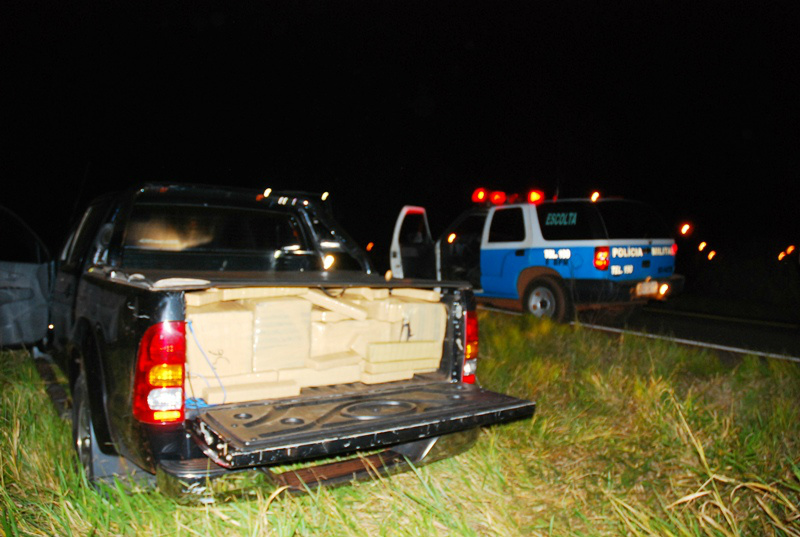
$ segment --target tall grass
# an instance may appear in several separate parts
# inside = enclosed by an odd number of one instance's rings
[[[89,488],[73,459],[68,422],[62,421],[50,404],[30,358],[22,352],[0,354],[0,533],[7,535],[435,535],[667,535],[684,536],[773,535],[800,536],[800,370],[793,364],[748,358],[733,366],[723,364],[713,354],[625,336],[616,337],[529,319],[481,313],[481,380],[485,387],[538,401],[534,419],[486,429],[473,449],[461,456],[388,478],[294,496],[262,483],[243,488],[247,483],[235,480],[209,504],[182,504],[154,489],[113,486]]]

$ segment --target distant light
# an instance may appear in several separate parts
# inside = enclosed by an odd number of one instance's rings
[[[660,296],[664,296],[668,293],[670,288],[669,284],[665,283],[663,283],[659,288],[659,294]]]
[[[369,252],[374,248],[374,242],[369,242],[366,247],[366,251]]]
[[[708,253],[708,259],[709,261],[713,259],[716,255],[716,251],[713,250]]]
[[[321,196],[321,200],[324,201],[326,201],[329,196],[329,192],[324,192]]]
[[[450,233],[447,238],[447,242],[451,244],[455,241],[457,236],[456,233]]]
[[[263,194],[265,198],[270,196],[272,192],[272,189],[270,188],[266,188]]]
[[[708,244],[704,241],[702,241],[698,246],[698,250],[702,252],[706,247],[707,245]]]
[[[778,256],[778,260],[781,261],[786,257],[787,253],[785,251],[781,251]]]
[[[795,246],[794,245],[790,245],[786,250],[787,255],[788,255],[792,254],[795,250]]]
[[[324,270],[328,270],[329,269],[333,266],[335,262],[335,258],[334,256],[329,254],[330,255],[326,255],[323,259],[323,266]]]
[[[692,230],[692,225],[689,223],[684,223],[683,225],[682,223],[680,230],[680,234],[686,236],[690,234]]]
[[[600,197],[600,193],[598,191],[594,191],[591,195],[590,199],[591,199],[592,202],[596,202]]]

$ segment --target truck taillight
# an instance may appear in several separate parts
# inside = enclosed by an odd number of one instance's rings
[[[464,362],[462,374],[462,382],[472,384],[476,382],[476,372],[479,342],[478,331],[478,321],[475,311],[468,311],[465,315],[465,333]]]
[[[179,321],[169,321],[156,324],[147,329],[140,343],[137,359],[133,390],[133,413],[135,418],[143,423],[156,424],[168,424],[182,421],[184,417],[184,384],[186,351],[184,323]]]
[[[609,247],[596,247],[594,253],[594,265],[596,269],[601,270],[606,270],[609,268],[610,260],[610,251]]]

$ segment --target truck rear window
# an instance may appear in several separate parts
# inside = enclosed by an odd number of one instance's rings
[[[308,241],[296,216],[289,212],[206,206],[141,204],[134,207],[123,239],[123,265],[172,269],[222,270],[294,270],[315,268],[319,261],[317,252],[309,248]]]
[[[580,201],[570,201],[546,203],[537,207],[537,213],[544,240],[583,240],[668,238],[670,235],[667,227],[653,208],[638,202],[623,200],[605,200],[595,203]]]
[[[639,202],[619,200],[608,200],[596,204],[604,222],[609,239],[639,239],[666,238],[671,237],[668,228],[659,215],[652,207]]]
[[[537,206],[537,214],[544,240],[593,240],[606,238],[605,232],[601,218],[594,204],[577,202],[568,202],[546,203]]]

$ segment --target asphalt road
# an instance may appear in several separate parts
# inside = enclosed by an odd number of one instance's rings
[[[677,309],[673,306],[654,304],[645,307],[628,315],[612,315],[587,312],[581,314],[580,318],[581,322],[641,332],[735,349],[742,349],[758,353],[783,355],[800,358],[800,323],[792,321],[754,319],[724,311],[711,313]]]

